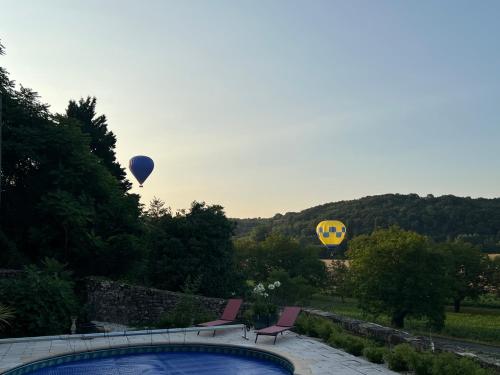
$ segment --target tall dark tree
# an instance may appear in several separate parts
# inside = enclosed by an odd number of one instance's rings
[[[95,97],[88,97],[85,99],[82,98],[77,102],[71,99],[66,110],[66,115],[71,118],[78,120],[81,125],[82,132],[90,136],[90,149],[97,157],[101,159],[103,164],[110,172],[114,176],[119,180],[121,185],[125,190],[129,190],[131,186],[130,182],[126,178],[125,170],[121,166],[116,160],[115,150],[116,144],[116,137],[113,132],[108,130],[107,119],[105,115],[97,115],[96,110],[96,103],[97,101]]]
[[[460,312],[461,303],[467,297],[474,299],[478,298],[481,294],[485,293],[488,285],[488,258],[486,254],[480,252],[478,248],[466,242],[460,241],[455,241],[451,242],[447,242],[437,245],[446,258],[448,263],[449,284],[451,296],[453,300],[455,312]]]
[[[136,261],[142,257],[142,246],[139,239],[142,234],[141,211],[137,195],[126,193],[120,183],[93,149],[91,135],[83,131],[81,122],[67,116],[55,116],[50,113],[47,105],[40,102],[37,93],[23,87],[17,90],[5,70],[0,69],[0,87],[4,101],[3,115],[2,170],[3,174],[2,211],[0,217],[0,243],[2,247],[0,258],[3,266],[21,266],[32,262],[37,263],[46,256],[52,257],[69,265],[76,275],[96,274],[122,277],[133,269]],[[109,148],[113,153],[114,140],[113,136],[104,138],[112,141]],[[105,127],[102,118],[99,123]]]
[[[149,217],[150,223],[150,231],[148,241],[148,247],[150,251],[149,273],[152,284],[157,287],[172,290],[181,290],[187,283],[196,281],[199,286],[199,292],[205,295],[216,296],[226,296],[238,289],[235,281],[233,245],[231,239],[234,227],[232,222],[227,219],[221,206],[216,205],[210,206],[204,203],[194,202],[188,212],[180,212],[174,215],[160,206],[155,199],[149,213],[154,216]]]

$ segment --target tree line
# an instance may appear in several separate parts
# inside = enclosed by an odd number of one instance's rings
[[[315,232],[316,225],[322,220],[337,219],[345,223],[348,229],[347,239],[340,249],[345,250],[350,239],[362,234],[368,234],[377,229],[396,225],[404,229],[423,234],[437,241],[460,239],[480,247],[482,251],[490,253],[500,253],[500,198],[488,199],[482,198],[458,197],[451,195],[436,197],[432,195],[421,197],[416,194],[384,194],[386,195],[370,196],[354,200],[329,203],[314,207],[298,212],[290,212],[283,215],[278,214],[268,219],[237,219],[238,225],[236,234],[238,238],[244,237],[257,238],[263,234],[273,232],[281,233],[309,244],[318,244]]]

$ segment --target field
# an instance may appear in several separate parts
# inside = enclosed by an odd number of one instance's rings
[[[431,335],[455,338],[492,345],[500,346],[500,308],[465,306],[460,313],[454,313],[451,307],[447,308],[445,327],[438,335],[434,331]],[[367,316],[358,308],[354,299],[347,298],[343,303],[340,298],[322,295],[316,295],[310,300],[309,305],[316,308],[346,316],[359,319],[368,320],[386,326],[390,326],[390,319],[387,315],[373,316]],[[428,335],[429,331],[426,327],[425,321],[417,319],[408,319],[405,323],[405,330],[420,335]]]

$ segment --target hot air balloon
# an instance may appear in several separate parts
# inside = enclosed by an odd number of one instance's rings
[[[138,155],[140,156],[135,156],[130,159],[129,164],[129,168],[131,172],[140,184],[140,187],[142,187],[144,182],[152,172],[154,168],[154,162],[150,157],[146,156]]]
[[[345,236],[346,232],[346,226],[341,222],[337,220],[327,220],[319,223],[316,228],[316,232],[319,239],[325,246],[330,247],[336,246],[340,244],[343,240]]]

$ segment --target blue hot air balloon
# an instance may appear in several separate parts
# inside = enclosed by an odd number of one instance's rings
[[[152,172],[154,168],[154,162],[150,157],[146,156],[138,155],[140,156],[135,156],[130,159],[129,164],[129,168],[131,172],[140,184],[140,188],[144,182]]]

